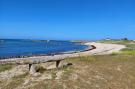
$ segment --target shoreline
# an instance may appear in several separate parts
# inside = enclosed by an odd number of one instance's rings
[[[80,52],[84,52],[92,50],[92,49],[96,47],[92,45],[86,45],[86,44],[82,42],[83,43],[79,43],[86,46],[89,46],[83,50],[77,51],[73,51],[61,52],[53,53],[43,54],[45,53],[39,54],[26,55],[22,55],[18,56],[20,55],[16,56],[2,57],[0,57],[0,61],[3,60],[13,59],[24,58],[34,57],[47,56],[61,55],[64,54],[72,54]]]
[[[99,55],[110,54],[114,52],[117,52],[126,47],[124,46],[126,45],[111,44],[98,43],[94,42],[87,42],[83,44],[89,46],[90,46],[91,49],[88,49],[84,51],[67,53],[54,55],[48,56],[35,56],[23,58],[16,58],[4,59],[0,60],[0,64],[4,64],[4,62],[17,62],[22,63],[23,61],[32,62],[38,62],[36,63],[41,62],[45,62],[57,60],[68,58],[83,56],[95,55]]]

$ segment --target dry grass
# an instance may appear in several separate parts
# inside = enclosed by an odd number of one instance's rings
[[[0,72],[7,71],[5,70],[10,70],[13,66],[14,65],[0,65]]]
[[[120,55],[109,55],[95,56],[91,56],[76,58],[71,58],[64,61],[63,63],[70,63],[74,64],[70,66],[65,66],[61,67],[58,69],[51,69],[42,71],[40,76],[33,77],[33,76],[27,74],[27,75],[15,77],[6,81],[1,81],[0,84],[0,88],[3,89],[135,89],[135,56],[133,55],[122,55],[118,54]],[[28,84],[23,85],[25,81],[28,80],[29,78],[29,80]],[[44,77],[42,76],[52,76],[49,78],[43,79]],[[60,77],[57,79],[58,75]]]

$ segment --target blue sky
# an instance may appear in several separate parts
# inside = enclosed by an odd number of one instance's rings
[[[29,39],[55,39],[66,40],[81,39],[90,40],[106,38],[122,38],[126,37],[130,39],[135,39],[135,0],[0,0],[0,38],[13,38],[24,39],[22,38]]]

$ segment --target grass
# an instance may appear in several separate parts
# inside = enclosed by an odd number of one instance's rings
[[[135,56],[131,55],[104,55],[100,56],[93,56],[73,58],[66,60],[68,62],[72,62],[73,64],[73,66],[68,68],[68,72],[65,72],[60,80],[47,80],[47,82],[41,82],[32,87],[33,89],[37,89],[34,87],[40,87],[40,89],[44,89],[44,88],[46,85],[46,89],[64,89],[62,88],[69,89],[76,89],[74,88],[81,89],[119,89],[134,89],[135,87],[135,83],[134,85],[135,79],[135,60]],[[76,79],[73,75],[76,75],[77,77]]]
[[[126,55],[135,55],[135,44],[130,44],[129,43],[125,44],[126,46],[126,48],[121,50],[121,52],[119,53]]]
[[[0,65],[0,72],[7,71],[5,70],[10,70],[13,66],[14,65]]]
[[[135,55],[135,50],[131,51],[121,51],[120,54],[127,55]]]
[[[15,89],[16,88],[24,82],[24,78],[28,75],[28,73],[24,73],[24,74],[18,76],[14,76],[13,78],[7,80],[0,83],[0,87],[1,85],[0,89]]]
[[[38,72],[39,72],[43,75],[45,74],[49,74],[53,77],[51,79],[41,80],[43,81],[32,82],[31,80],[30,84],[26,85],[24,89],[69,89],[135,89],[135,43],[131,41],[109,41],[105,42],[104,40],[104,43],[108,43],[123,44],[127,46],[128,47],[124,49],[119,52],[115,52],[110,55],[103,55],[87,56],[72,58],[64,59],[66,60],[64,62],[72,64],[74,65],[70,66],[64,66],[58,69],[54,69],[48,70],[39,65],[37,68]],[[9,89],[22,88],[22,84],[25,80],[26,78],[30,78],[30,77],[26,72],[26,74],[14,77],[11,79],[7,81],[0,81],[0,88],[5,89]],[[56,74],[61,71],[63,72],[60,79],[54,79],[58,76]],[[9,65],[5,65],[5,67],[1,67],[2,65],[0,67],[4,71],[9,69],[7,68],[6,67]],[[40,76],[36,77],[31,77],[32,79],[34,78],[38,80],[39,78],[40,80]],[[10,70],[11,67],[9,67]]]
[[[105,43],[109,43],[110,45],[110,43],[115,44],[119,44],[126,45],[126,48],[122,49],[121,52],[113,53],[111,54],[114,55],[118,54],[129,55],[135,55],[135,41],[125,40],[102,40],[97,42]]]
[[[108,43],[111,44],[109,43],[114,44],[124,44],[135,43],[135,41],[127,40],[100,40],[96,42],[104,43]]]
[[[77,89],[75,88],[80,89],[135,89],[135,55],[128,55],[119,54],[115,55],[111,55],[91,56],[72,58],[69,58],[65,60],[65,62],[74,64],[71,66],[65,66],[58,69],[46,70],[45,69],[43,73],[42,71],[42,75],[45,74],[51,74],[52,78],[53,79],[48,79],[43,81],[31,82],[30,81],[30,85],[25,85],[25,89],[38,89],[36,88],[43,89]],[[25,74],[23,75],[17,76],[7,81],[1,81],[0,88],[5,89],[14,89],[18,87],[22,88],[22,84],[25,80],[26,79],[31,77],[28,75],[29,74]],[[60,72],[58,71],[64,71],[60,79],[56,80],[56,73]],[[40,76],[38,77],[32,77],[38,80],[39,77],[40,80]],[[43,69],[40,67],[39,67],[39,68]]]

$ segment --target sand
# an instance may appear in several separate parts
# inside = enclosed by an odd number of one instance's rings
[[[118,52],[122,49],[126,47],[125,45],[111,44],[98,43],[94,42],[88,42],[84,44],[89,46],[94,45],[96,48],[92,50],[87,50],[89,51],[75,53],[61,54],[56,55],[52,56],[39,56],[24,58],[15,58],[0,60],[0,64],[2,64],[6,62],[11,62],[12,60],[13,64],[15,62],[20,63],[24,63],[24,61],[27,62],[37,63],[41,62],[45,62],[58,60],[62,60],[66,58],[77,57],[81,56],[96,55],[101,55],[110,54],[114,52]]]
[[[99,55],[112,54],[114,52],[118,52],[122,49],[126,48],[126,46],[125,45],[113,44],[97,43],[95,42],[88,42],[90,43],[86,43],[86,45],[93,45],[97,48],[90,51],[84,53],[90,55]]]

